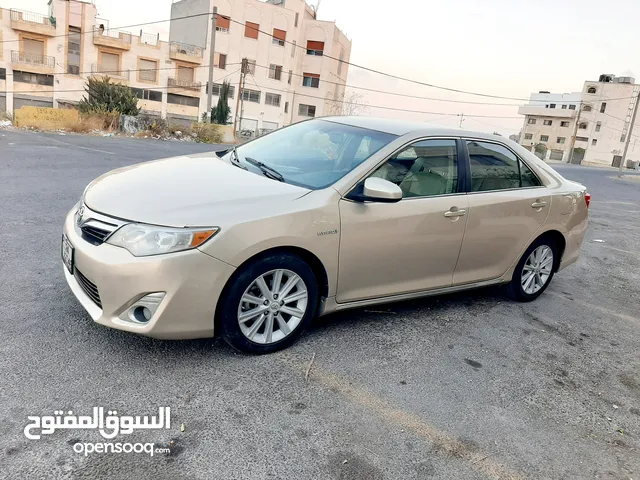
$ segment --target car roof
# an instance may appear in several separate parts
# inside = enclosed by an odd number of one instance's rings
[[[362,116],[326,116],[328,117],[318,117],[323,120],[374,130],[400,136],[411,133],[429,135],[462,136],[472,136],[476,138],[483,138],[496,140],[496,135],[479,132],[463,129],[439,126],[423,122],[409,121],[376,117]],[[504,141],[509,140],[504,137],[497,137]]]

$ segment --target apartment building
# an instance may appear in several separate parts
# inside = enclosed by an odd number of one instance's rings
[[[343,98],[352,44],[333,22],[318,21],[314,9],[301,0],[222,0],[180,0],[172,4],[170,41],[162,41],[157,34],[110,29],[108,20],[100,18],[94,1],[66,0],[50,0],[48,15],[43,15],[12,9],[0,9],[0,22],[0,109],[10,112],[24,105],[59,107],[74,105],[82,98],[88,77],[108,75],[114,81],[130,86],[140,98],[139,107],[146,113],[179,122],[195,121],[206,111],[210,36],[212,32],[210,16],[200,14],[217,8],[213,104],[217,103],[220,86],[225,79],[232,84],[230,104],[233,117],[242,110],[240,128],[257,132],[267,131],[310,117],[336,113]],[[241,76],[240,65],[243,58],[249,59],[249,70],[241,97],[237,98]]]
[[[537,154],[546,159],[553,159],[568,162],[601,165],[619,166],[623,153],[640,85],[635,84],[635,79],[629,76],[617,77],[611,74],[602,74],[597,81],[588,80],[584,82],[582,91],[569,94],[552,94],[548,92],[541,92],[532,95],[529,103],[519,108],[519,113],[525,116],[520,142],[525,147],[535,150],[535,145],[544,145],[546,149],[539,147]],[[639,116],[634,126],[635,132],[630,142],[627,160],[632,162],[640,160],[640,145],[637,141],[640,137]],[[575,134],[574,156],[569,159],[572,141]]]

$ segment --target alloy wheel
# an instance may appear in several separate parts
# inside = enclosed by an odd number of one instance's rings
[[[252,342],[260,344],[271,344],[281,341],[293,332],[302,320],[305,314],[309,298],[307,288],[301,277],[294,272],[286,269],[276,269],[263,274],[254,280],[245,291],[240,300],[237,313],[237,318],[240,329],[244,336]]]
[[[521,283],[523,291],[527,294],[531,295],[536,293],[545,286],[551,275],[552,271],[554,258],[552,249],[546,245],[541,245],[532,252],[527,259],[523,267],[521,277]]]

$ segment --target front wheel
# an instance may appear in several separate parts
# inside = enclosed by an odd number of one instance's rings
[[[222,304],[219,312],[223,338],[233,347],[243,352],[261,354],[273,352],[291,345],[308,325],[316,312],[318,297],[318,286],[313,270],[301,259],[294,255],[285,253],[271,255],[258,259],[242,267],[231,281],[233,282],[221,299]]]
[[[512,280],[508,286],[509,295],[517,301],[526,302],[532,301],[542,294],[548,286],[552,279],[559,261],[557,250],[555,243],[549,238],[542,237],[534,242],[525,252],[515,269]]]

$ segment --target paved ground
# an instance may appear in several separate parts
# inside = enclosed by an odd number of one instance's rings
[[[0,478],[302,479],[547,478],[639,479],[640,475],[640,254],[640,184],[616,179],[614,170],[555,165],[566,176],[586,184],[592,193],[591,222],[581,260],[558,275],[546,293],[533,304],[512,304],[497,289],[391,305],[333,315],[320,320],[291,350],[260,358],[238,355],[219,341],[162,342],[138,337],[94,325],[67,289],[58,256],[62,218],[92,178],[113,168],[143,160],[212,149],[204,145],[152,141],[0,132]],[[22,433],[28,415],[44,415],[60,409],[88,412],[95,405],[123,413],[148,415],[159,406],[172,407],[172,429],[117,437],[119,441],[173,443],[171,455],[93,454],[88,457],[72,452],[75,441],[101,441],[96,431],[59,431],[40,440],[27,440]],[[304,375],[313,353],[316,357],[307,382]]]

